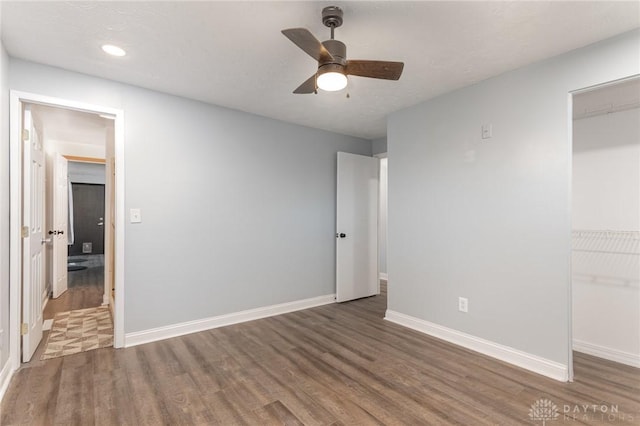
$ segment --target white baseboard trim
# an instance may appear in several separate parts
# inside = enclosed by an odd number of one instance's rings
[[[379,279],[386,280],[388,280],[388,275],[387,273],[379,272]]]
[[[568,382],[568,366],[528,353],[490,341],[452,329],[417,318],[393,311],[387,309],[385,319],[389,321],[466,348],[542,375],[559,381]]]
[[[211,329],[278,315],[324,305],[328,304],[335,303],[335,294],[330,294],[322,296],[253,309],[212,317],[136,332],[128,333],[125,334],[125,347],[129,347],[161,340]]]
[[[9,386],[11,379],[13,375],[13,370],[11,366],[11,361],[7,360],[4,365],[0,371],[0,402],[1,402]]]
[[[638,368],[640,368],[640,354],[635,354],[611,348],[598,345],[575,339],[573,341],[573,348],[575,351],[605,359]]]

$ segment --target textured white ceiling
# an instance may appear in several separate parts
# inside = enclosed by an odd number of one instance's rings
[[[2,38],[8,53],[12,56],[136,85],[298,124],[371,139],[384,136],[386,132],[386,117],[389,113],[515,68],[604,39],[640,26],[640,3],[607,1],[459,2],[370,2],[366,1],[300,2],[243,1],[239,2],[6,2],[2,3]],[[338,5],[344,9],[344,25],[336,31],[336,38],[346,43],[349,59],[379,59],[405,62],[404,74],[398,82],[351,77],[348,90],[351,97],[347,100],[345,92],[295,95],[291,92],[316,71],[315,62],[281,34],[280,29],[305,26],[321,40],[329,38],[328,29],[321,24],[321,9],[328,5]],[[120,45],[129,52],[124,58],[107,57],[100,49],[100,45],[107,42]]]

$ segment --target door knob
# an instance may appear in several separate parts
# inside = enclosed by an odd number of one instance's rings
[[[50,238],[46,238],[48,239],[42,239],[41,242],[43,244],[47,244],[52,242],[52,239]]]
[[[65,233],[64,232],[63,230],[59,230],[61,231],[57,231],[59,232],[57,233],[61,235]]]
[[[58,233],[58,231],[54,230],[55,231],[50,230],[49,232],[48,230],[48,235],[57,235]]]
[[[339,238],[345,238],[346,236],[346,234],[344,233],[336,233],[336,237]]]

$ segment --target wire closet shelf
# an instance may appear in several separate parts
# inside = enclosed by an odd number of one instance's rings
[[[640,231],[598,230],[572,230],[572,273],[574,280],[589,283],[635,287],[640,286]]]

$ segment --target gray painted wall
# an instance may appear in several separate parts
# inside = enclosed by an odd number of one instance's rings
[[[502,75],[393,114],[388,121],[389,195],[389,309],[543,357],[566,365],[568,361],[570,304],[570,207],[571,159],[569,97],[570,91],[640,73],[640,32],[635,31],[582,49]],[[483,123],[493,124],[493,138],[483,141],[480,137]],[[464,314],[457,311],[458,296],[469,298],[469,312]]]
[[[387,137],[383,137],[371,141],[372,145],[372,155],[387,153]]]
[[[46,66],[12,59],[10,63],[10,87],[14,89],[124,109],[125,127],[126,208],[141,208],[142,224],[126,224],[125,295],[125,332],[132,332],[259,307],[335,293],[335,231],[336,151],[371,155],[370,141],[303,127]]]
[[[9,212],[10,206],[9,201],[9,121],[8,58],[4,47],[0,41],[0,201],[0,326],[3,331],[0,337],[0,371],[8,360],[9,354],[9,238]]]
[[[73,161],[68,162],[68,170],[69,182],[74,183],[99,184],[105,184],[105,165],[96,163],[88,163]]]

